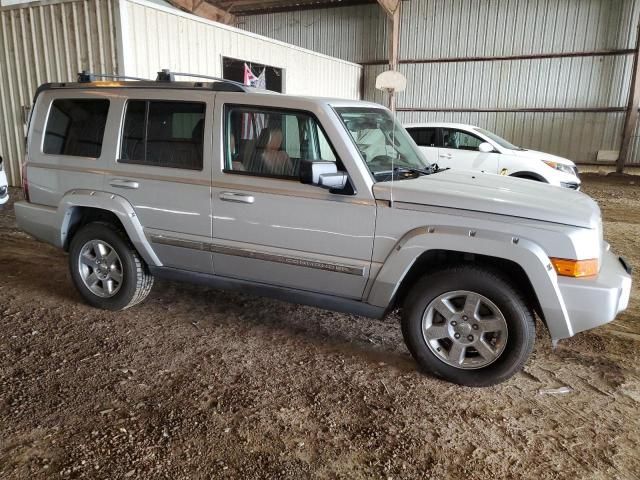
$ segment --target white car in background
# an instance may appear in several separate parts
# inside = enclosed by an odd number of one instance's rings
[[[7,202],[9,198],[8,189],[8,184],[6,174],[4,170],[4,166],[2,157],[0,155],[0,205],[1,205]]]
[[[428,161],[436,164],[441,168],[474,170],[528,179],[577,190],[580,186],[576,165],[571,160],[546,153],[522,148],[514,145],[495,134],[476,126],[454,123],[422,123],[405,125],[406,129],[425,155]]]

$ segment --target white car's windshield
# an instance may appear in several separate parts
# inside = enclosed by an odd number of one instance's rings
[[[385,110],[373,108],[344,107],[335,109],[349,132],[360,152],[365,163],[378,182],[388,180],[393,176],[393,172],[404,169],[429,170],[431,166],[419,151],[404,128],[393,117],[391,113]]]
[[[496,143],[502,147],[507,149],[514,150],[524,151],[525,149],[514,145],[509,142],[501,137],[491,132],[481,128],[475,127],[474,129],[480,133],[488,137]]]

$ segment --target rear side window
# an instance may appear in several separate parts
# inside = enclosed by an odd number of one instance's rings
[[[153,166],[194,170],[203,170],[203,145],[204,121],[206,104],[197,102],[180,102],[132,100],[127,105],[122,136],[120,162]]]
[[[436,132],[436,128],[411,128],[407,130],[408,132],[418,146],[427,147],[433,147],[437,146]]]
[[[48,117],[44,140],[43,151],[46,154],[76,156],[94,158],[100,158],[109,105],[109,100],[77,99],[58,99],[53,101]]]

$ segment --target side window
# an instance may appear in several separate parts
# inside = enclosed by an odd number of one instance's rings
[[[109,100],[77,99],[56,99],[52,104],[46,126],[43,148],[43,154],[63,155],[96,158],[100,157],[109,106]]]
[[[408,132],[418,146],[425,147],[433,147],[437,146],[436,128],[411,128],[407,130]]]
[[[322,129],[313,116],[303,112],[244,107],[226,107],[226,117],[225,172],[240,172],[263,176],[298,178],[301,160],[316,160],[337,161],[336,156]]]
[[[206,104],[197,102],[149,101],[139,100],[132,100],[127,103],[124,126],[122,134],[121,150],[119,162],[144,165],[195,170],[203,170],[203,139]]]
[[[444,148],[448,148],[472,151],[478,151],[478,146],[484,141],[476,136],[469,133],[458,130],[442,128]]]

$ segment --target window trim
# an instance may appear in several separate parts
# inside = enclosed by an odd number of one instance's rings
[[[47,109],[40,147],[38,153],[44,156],[63,157],[75,159],[79,159],[92,160],[96,161],[102,158],[109,119],[109,115],[111,111],[112,102],[110,98],[106,98],[102,97],[98,98],[94,97],[71,97],[62,96],[58,97],[52,97]],[[107,109],[102,139],[100,146],[100,153],[97,157],[80,155],[72,155],[61,153],[49,153],[45,152],[45,143],[52,110],[54,103],[59,100],[62,101],[88,101],[107,102]],[[65,138],[68,134],[68,126],[65,134]]]
[[[116,162],[118,164],[139,166],[183,171],[188,172],[203,172],[205,168],[204,153],[205,155],[205,143],[203,134],[202,151],[202,164],[200,168],[193,168],[175,167],[159,165],[153,165],[148,163],[127,161],[122,158],[122,151],[124,144],[123,138],[127,115],[127,110],[130,102],[145,102],[145,108],[144,132],[145,138],[145,161],[147,157],[147,142],[150,104],[151,102],[162,103],[182,103],[199,104],[204,106],[203,120],[205,121],[204,128],[206,131],[207,115],[207,102],[198,100],[182,100],[142,98],[134,98],[128,97],[123,105],[118,140]]]
[[[223,148],[222,165],[222,173],[227,174],[242,175],[251,177],[294,181],[300,183],[300,176],[287,176],[257,173],[230,169],[226,168],[228,151],[227,146],[229,135],[229,123],[228,119],[231,111],[235,108],[240,109],[250,109],[252,113],[263,113],[282,112],[283,114],[290,113],[296,113],[305,115],[311,118],[322,132],[336,160],[336,165],[348,174],[349,182],[351,182],[350,176],[346,168],[317,116],[311,111],[300,109],[281,107],[274,107],[261,105],[230,103],[224,103],[222,107],[223,113],[223,135],[222,144]]]

